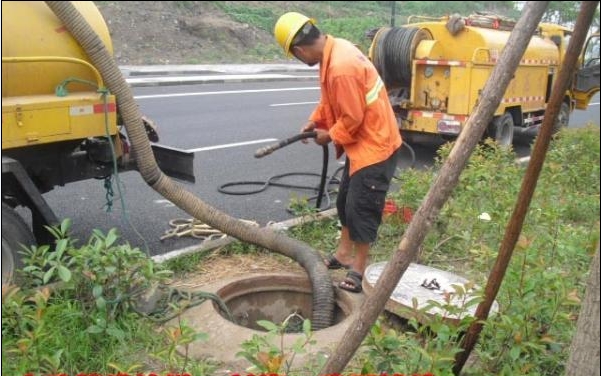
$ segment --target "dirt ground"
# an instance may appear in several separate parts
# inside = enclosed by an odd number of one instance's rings
[[[196,271],[187,273],[180,278],[174,280],[173,284],[179,288],[192,289],[210,284],[216,281],[230,278],[252,273],[265,273],[281,271],[294,272],[303,272],[302,267],[293,260],[278,255],[262,253],[223,255],[218,250],[214,250],[207,258],[203,260],[202,264]]]
[[[209,2],[189,1],[175,1],[171,2],[159,1],[133,1],[123,2],[110,1],[96,3],[106,23],[112,38],[115,59],[119,65],[185,64],[240,63],[244,56],[244,50],[259,43],[273,43],[273,38],[269,33],[252,27],[247,24],[236,23],[229,18],[219,9]]]

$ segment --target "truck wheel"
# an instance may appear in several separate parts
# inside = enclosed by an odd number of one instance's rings
[[[22,266],[20,250],[22,250],[21,244],[26,246],[35,245],[36,243],[32,233],[28,226],[19,214],[11,207],[3,202],[1,216],[2,222],[1,226],[2,232],[1,258],[2,264],[2,284],[14,283],[14,271]]]
[[[513,140],[514,128],[514,124],[513,119],[510,113],[506,113],[502,115],[495,117],[491,123],[488,128],[488,136],[495,140],[501,148],[508,148],[512,146]]]
[[[561,105],[560,110],[554,123],[552,132],[555,134],[561,130],[563,128],[568,126],[569,122],[570,109],[568,104],[564,102]]]

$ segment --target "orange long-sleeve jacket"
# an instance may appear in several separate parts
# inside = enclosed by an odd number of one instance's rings
[[[376,69],[366,56],[349,41],[333,37],[328,35],[326,41],[320,67],[320,76],[321,96],[320,101],[310,118],[320,128],[327,129],[331,138],[337,149],[337,158],[341,157],[343,149],[350,161],[349,171],[350,175],[364,167],[386,160],[393,152],[401,146],[402,141],[396,120],[383,83]]]

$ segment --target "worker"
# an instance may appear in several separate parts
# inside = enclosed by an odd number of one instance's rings
[[[301,132],[316,131],[315,143],[323,146],[332,142],[336,150],[336,159],[347,154],[336,203],[339,219],[342,227],[340,240],[335,251],[324,261],[329,269],[348,269],[346,276],[339,284],[340,289],[356,292],[362,292],[362,281],[371,245],[376,239],[388,190],[397,165],[398,152],[402,142],[397,123],[382,80],[373,64],[358,48],[349,41],[324,34],[317,28],[315,20],[296,12],[288,12],[279,18],[274,27],[275,38],[288,57],[292,56],[311,67],[319,64],[321,95],[319,103],[309,118],[308,122],[302,126]]]

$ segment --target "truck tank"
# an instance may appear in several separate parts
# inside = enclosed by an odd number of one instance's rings
[[[54,94],[56,86],[69,77],[95,82],[99,79],[100,75],[90,63],[84,51],[44,2],[34,2],[2,1],[2,97],[10,97],[47,94]],[[112,55],[112,43],[106,23],[93,2],[75,1],[74,5],[99,36]],[[90,91],[89,86],[74,83],[69,85],[69,92]]]
[[[510,36],[510,31],[467,26],[459,33],[453,36],[447,28],[444,22],[421,22],[394,28],[381,28],[375,36],[370,51],[370,57],[387,83],[389,88],[400,87],[411,82],[412,63],[414,59],[459,62],[467,62],[493,64],[497,61]],[[533,61],[544,61],[551,65],[559,65],[560,59],[558,48],[551,40],[537,36],[533,36],[523,57],[522,61],[526,63]]]

